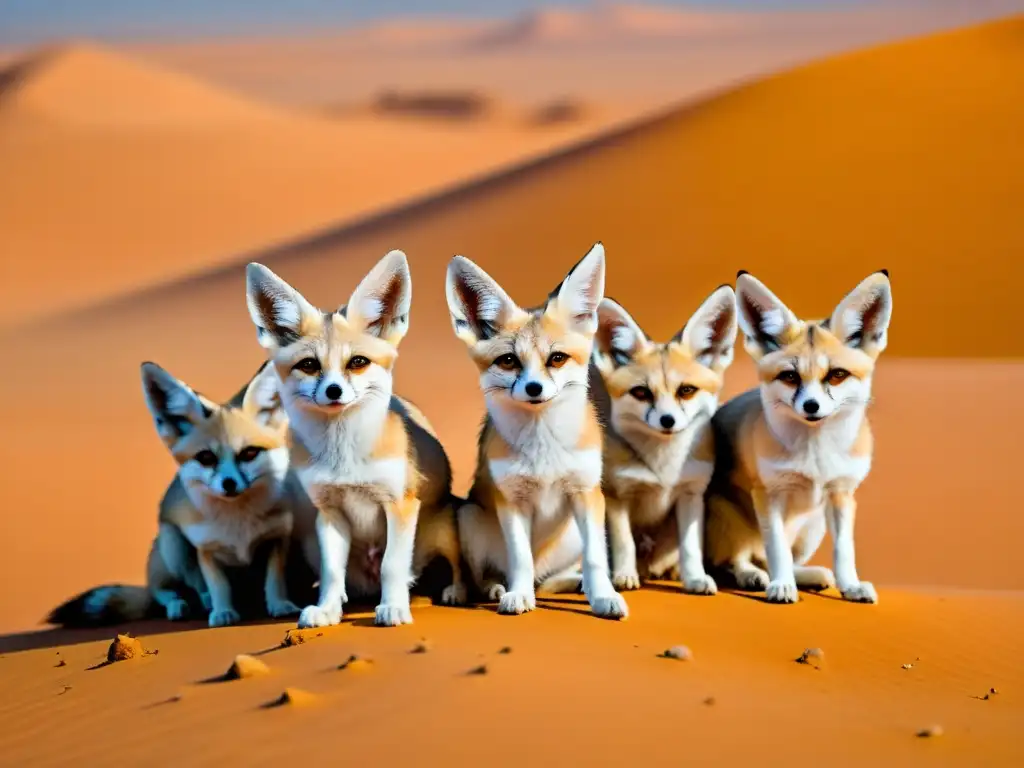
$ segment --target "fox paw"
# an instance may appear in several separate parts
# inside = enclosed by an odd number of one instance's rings
[[[624,569],[616,572],[612,575],[612,582],[616,589],[621,590],[634,590],[639,589],[641,584],[639,576],[635,568],[631,570]]]
[[[607,596],[597,597],[590,601],[592,610],[595,615],[603,618],[616,619],[625,619],[628,615],[628,608],[625,600],[619,593],[613,593]]]
[[[536,600],[535,595],[531,593],[515,592],[505,592],[500,598],[498,608],[498,613],[508,615],[518,615],[536,609]]]
[[[402,605],[392,605],[382,604],[377,606],[375,616],[375,624],[379,626],[399,626],[403,624],[411,624],[413,621],[410,608],[408,604]]]
[[[788,604],[798,602],[798,591],[795,582],[773,581],[768,584],[765,595],[768,602]]]
[[[270,617],[277,618],[291,616],[299,614],[301,609],[291,601],[286,599],[279,599],[277,600],[269,600],[267,603],[267,610]]]
[[[764,591],[768,588],[769,582],[769,578],[767,573],[759,569],[753,569],[739,571],[735,573],[735,578],[739,589],[746,591],[755,591],[759,592]]]
[[[717,586],[712,576],[704,575],[700,577],[684,580],[682,584],[682,589],[685,593],[697,595],[713,595],[717,594]]]
[[[488,586],[485,591],[488,601],[493,602],[498,602],[503,598],[506,593],[506,588],[501,584],[495,583]]]
[[[301,611],[297,625],[299,629],[333,626],[341,622],[342,613],[339,605],[336,609],[323,608],[315,605],[313,606],[308,606]]]
[[[875,589],[870,582],[859,582],[861,583],[846,588],[842,592],[843,598],[848,601],[864,603],[878,603],[878,597]]]
[[[802,589],[809,591],[823,591],[835,586],[835,579],[833,573],[829,568],[817,566],[804,566],[799,571],[797,575],[798,586]]]
[[[460,583],[454,583],[449,585],[442,591],[441,600],[442,604],[456,606],[465,604],[466,600],[466,588],[464,584]]]
[[[242,620],[240,614],[232,608],[212,610],[209,617],[209,627],[223,627],[239,623]]]
[[[188,604],[185,600],[179,598],[170,601],[166,607],[166,614],[169,621],[180,621],[188,618],[190,614],[190,610]]]

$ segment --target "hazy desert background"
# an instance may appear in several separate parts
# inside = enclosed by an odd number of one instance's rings
[[[679,755],[705,765],[728,759],[729,723],[739,724],[762,763],[791,762],[798,730],[804,758],[905,765],[922,751],[940,764],[1020,764],[1024,576],[1015,559],[1024,530],[1018,506],[1024,343],[1012,320],[1024,269],[1024,3],[935,1],[791,7],[625,6],[504,7],[490,19],[456,12],[424,18],[401,8],[346,26],[311,17],[308,27],[192,30],[102,27],[102,19],[0,17],[0,327],[5,374],[0,381],[0,536],[8,545],[0,564],[0,632],[0,674],[10,694],[0,708],[0,763],[137,762],[162,739],[173,740],[188,764],[321,754],[337,745],[297,746],[287,733],[374,731],[390,718],[403,732],[346,742],[348,759],[479,759],[480,748],[510,764],[539,748],[547,762],[618,762]],[[709,291],[747,268],[802,314],[825,315],[864,275],[885,266],[894,279],[895,319],[875,383],[876,466],[859,495],[858,566],[882,591],[877,608],[811,596],[789,609],[726,593],[709,601],[655,590],[629,595],[632,620],[619,626],[591,619],[573,597],[516,621],[479,610],[421,609],[413,627],[384,633],[358,619],[305,646],[267,655],[274,672],[267,680],[193,687],[239,654],[274,646],[288,624],[183,632],[163,622],[137,627],[161,656],[93,672],[108,633],[30,633],[57,602],[96,583],[141,583],[158,500],[174,470],[143,405],[137,365],[150,358],[215,399],[230,396],[263,359],[244,306],[244,263],[259,259],[325,308],[343,303],[364,271],[391,247],[409,253],[415,286],[411,333],[402,344],[397,386],[432,418],[455,463],[457,491],[468,483],[482,405],[472,366],[450,329],[442,290],[445,265],[456,252],[478,261],[523,303],[539,301],[596,239],[608,248],[608,289],[655,337],[672,335]],[[285,684],[323,694],[307,714],[258,711]],[[355,652],[380,657],[371,674],[335,685],[325,670]],[[695,649],[694,663],[675,667],[653,655],[680,641]],[[791,662],[808,645],[826,649],[828,665],[820,672]],[[727,377],[730,395],[754,383],[742,352]],[[436,659],[405,654],[420,634],[437,641]],[[912,738],[934,720],[948,732],[940,741]],[[484,652],[494,674],[464,680]],[[683,727],[695,735],[687,753],[676,744]],[[183,690],[181,702],[147,708]],[[999,697],[975,701],[994,685]]]

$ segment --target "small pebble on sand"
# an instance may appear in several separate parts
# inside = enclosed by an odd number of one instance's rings
[[[107,661],[109,663],[143,657],[147,653],[138,639],[127,635],[122,635],[118,634],[108,648]]]
[[[692,660],[692,654],[689,648],[683,645],[677,645],[671,647],[659,654],[659,656],[663,658],[684,661]]]
[[[911,663],[906,663],[901,665],[902,670],[908,670],[912,669],[914,665]]]
[[[67,665],[66,661],[64,659],[60,659],[55,666],[56,667],[63,667]]]
[[[269,673],[270,669],[264,662],[249,655],[241,654],[236,656],[231,666],[225,674],[224,678],[228,680],[234,680],[245,679],[263,675]]]
[[[310,640],[324,636],[322,631],[313,630],[289,629],[286,633],[281,643],[281,647],[290,647],[306,643]]]
[[[268,703],[265,707],[296,706],[306,706],[315,703],[317,699],[315,695],[297,688],[291,687],[285,689],[279,697]]]
[[[470,670],[467,674],[474,676],[484,675],[488,674],[488,669],[486,665],[482,664]]]
[[[340,670],[359,671],[365,671],[370,669],[373,663],[371,659],[361,657],[354,654],[337,668]]]
[[[716,704],[716,700],[714,696],[710,696],[704,699],[703,703],[708,706],[713,706]]]
[[[410,653],[417,654],[421,654],[429,652],[431,649],[431,644],[429,640],[425,638],[421,638],[419,642],[411,649]]]
[[[797,663],[810,665],[816,668],[820,668],[824,661],[824,653],[822,649],[818,648],[809,648],[804,650],[802,654],[796,659]]]
[[[942,736],[944,732],[941,726],[937,725],[932,725],[928,727],[918,731],[916,735],[920,738],[932,738]]]
[[[510,646],[506,646],[499,649],[498,653],[501,654],[506,655],[512,653],[512,649]]]

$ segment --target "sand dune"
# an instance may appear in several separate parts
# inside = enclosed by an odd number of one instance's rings
[[[1021,229],[1014,205],[1021,172],[1020,103],[1008,97],[1022,70],[1021,19],[841,57],[754,85],[616,139],[372,222],[256,256],[325,307],[341,304],[366,269],[391,247],[410,253],[417,298],[398,369],[399,388],[427,411],[452,455],[460,489],[469,477],[480,402],[473,366],[451,332],[441,288],[446,264],[454,251],[478,260],[523,302],[538,301],[595,239],[602,238],[609,252],[608,288],[655,336],[671,336],[702,297],[742,266],[760,275],[800,313],[825,314],[864,273],[886,264],[893,272],[897,314],[876,384],[877,465],[862,494],[858,530],[864,574],[883,584],[932,584],[1024,589],[1011,552],[1024,531],[1016,506],[1016,446],[1024,413],[1012,393],[1024,386],[1024,364],[976,359],[1020,354],[1019,342],[1001,318],[1020,272]],[[41,522],[27,526],[19,513],[0,519],[0,535],[20,544],[0,565],[0,581],[26,583],[18,574],[34,574],[21,596],[6,603],[0,624],[12,629],[33,623],[61,598],[100,580],[140,578],[156,502],[173,466],[156,439],[138,391],[138,363],[151,358],[215,398],[233,392],[261,358],[243,301],[242,264],[197,279],[155,289],[87,313],[70,313],[1,339],[10,361],[60,360],[63,375],[0,381],[6,433],[0,456],[10,478],[0,493],[2,505]],[[742,356],[728,378],[730,393],[751,385],[753,372]]]
[[[858,606],[813,596],[796,606],[779,607],[728,594],[706,599],[649,590],[632,596],[630,622],[603,622],[588,615],[578,599],[542,600],[539,612],[516,618],[496,616],[490,606],[475,610],[420,608],[414,626],[382,630],[367,625],[370,613],[352,614],[353,621],[300,645],[260,655],[270,671],[255,678],[207,684],[198,681],[223,674],[237,654],[274,649],[284,637],[285,624],[160,634],[168,625],[140,625],[143,646],[160,654],[86,671],[104,660],[110,636],[73,646],[10,653],[11,643],[0,645],[5,695],[0,707],[0,750],[11,764],[139,764],[153,762],[154,750],[172,750],[176,762],[183,765],[274,764],[304,755],[343,752],[345,760],[444,766],[481,758],[496,766],[658,763],[792,765],[795,753],[810,765],[1019,765],[1024,755],[1019,733],[1024,675],[1019,660],[1024,596],[1015,594],[936,594],[883,591],[878,607]],[[692,649],[692,661],[658,659],[664,649],[682,643]],[[793,661],[810,646],[825,652],[820,669]],[[353,654],[373,660],[361,670],[337,668]],[[268,706],[295,689],[308,694],[284,706]],[[921,739],[916,732],[939,725],[944,735]],[[409,653],[425,636],[428,653]],[[342,735],[325,744],[324,733]]]

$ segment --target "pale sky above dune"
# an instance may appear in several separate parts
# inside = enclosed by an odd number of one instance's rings
[[[595,5],[594,0],[560,0],[556,3],[533,0],[397,0],[375,0],[371,3],[346,3],[323,0],[294,0],[284,3],[273,0],[108,0],[47,0],[43,2],[0,2],[0,44],[15,45],[30,44],[57,37],[82,36],[105,39],[175,36],[240,34],[271,31],[294,32],[403,16],[503,16],[546,7],[583,7]],[[662,0],[656,4],[679,8],[714,10],[805,8],[837,6],[878,5],[876,0]]]

